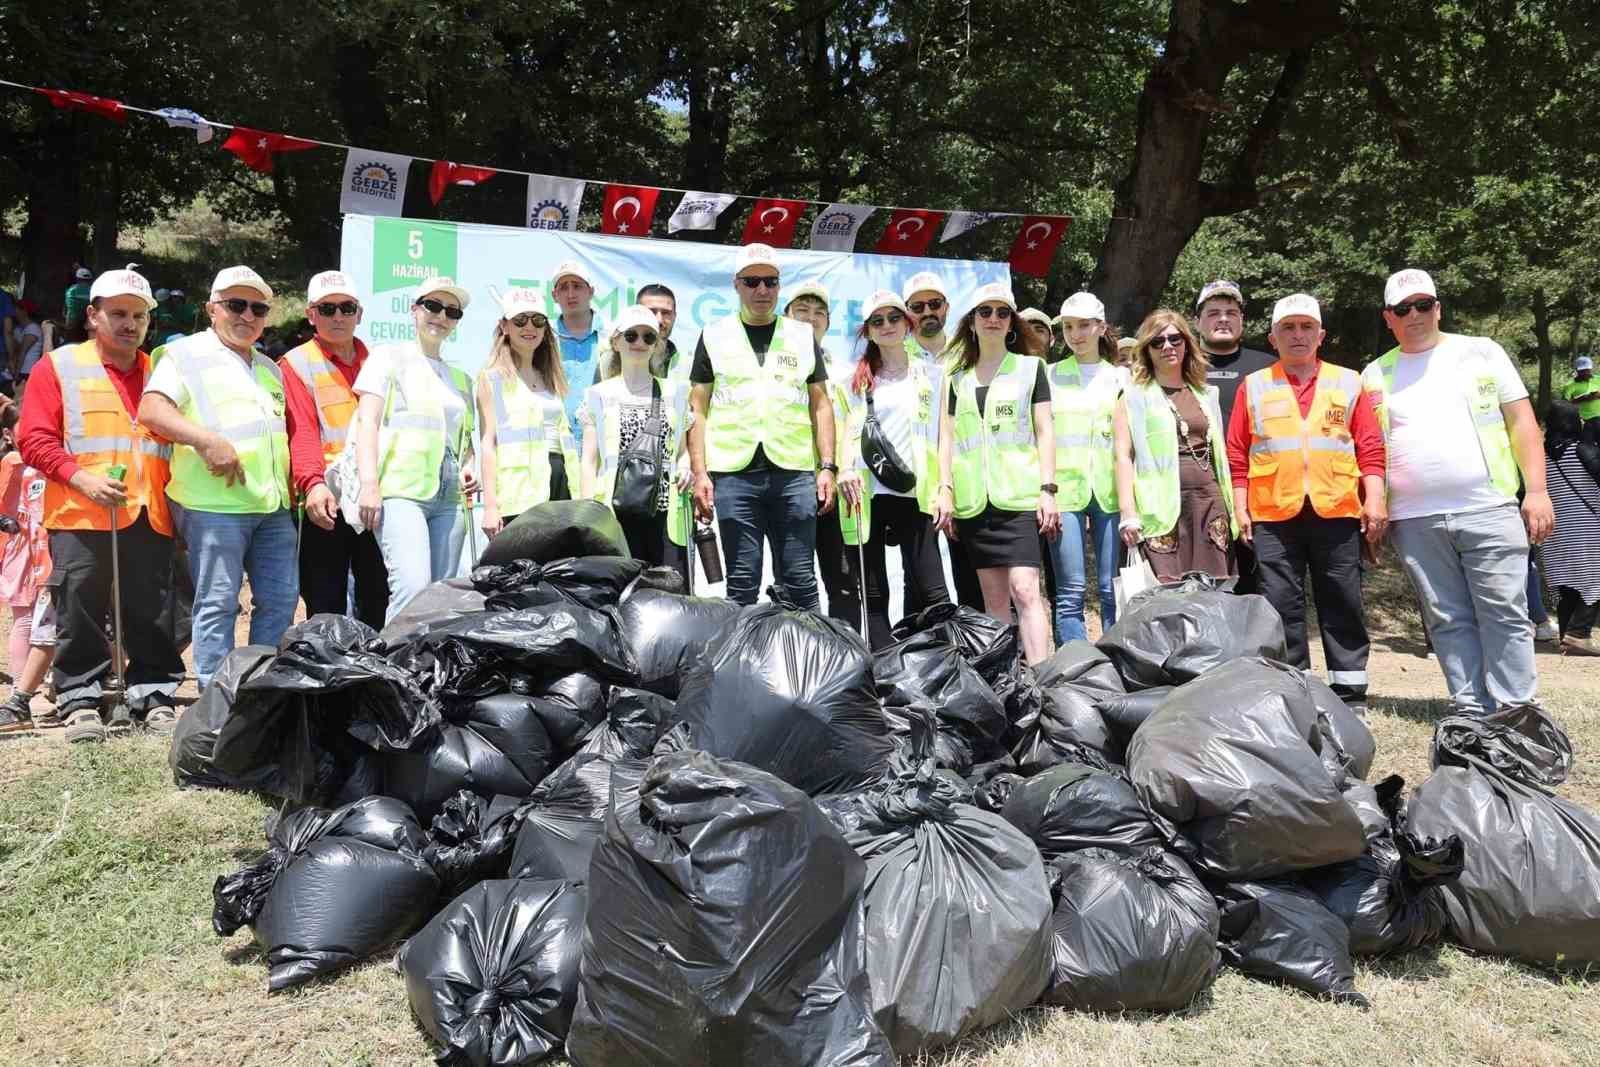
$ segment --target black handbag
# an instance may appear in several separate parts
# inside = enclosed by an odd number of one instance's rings
[[[870,387],[866,392],[867,414],[861,433],[861,452],[863,460],[883,486],[896,493],[908,493],[916,488],[916,474],[903,461],[884,431],[875,413],[873,391]]]
[[[652,381],[652,402],[649,416],[640,431],[619,455],[612,499],[612,508],[618,518],[632,522],[651,521],[658,510],[662,473],[661,453],[664,430],[659,382]]]

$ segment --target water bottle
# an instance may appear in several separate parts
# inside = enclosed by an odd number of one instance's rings
[[[693,538],[702,569],[708,583],[716,583],[724,581],[723,568],[716,533],[708,521],[697,521]]]

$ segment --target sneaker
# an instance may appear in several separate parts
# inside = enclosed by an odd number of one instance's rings
[[[1535,642],[1550,643],[1558,642],[1561,636],[1555,624],[1548,619],[1544,622],[1537,624],[1535,630]]]
[[[1596,644],[1592,638],[1580,638],[1569,634],[1561,637],[1561,649],[1564,654],[1570,656],[1600,656],[1600,645]]]
[[[124,702],[119,701],[111,708],[107,722],[107,731],[112,736],[126,736],[132,733],[134,724],[130,710]]]
[[[97,708],[83,708],[71,714],[67,721],[65,735],[68,743],[93,742],[103,742],[108,734]]]
[[[177,717],[172,707],[160,706],[151,710],[145,718],[143,724],[146,730],[154,734],[169,735],[174,732],[177,722]]]
[[[14,693],[12,698],[0,705],[0,734],[8,734],[25,732],[34,728],[27,702],[18,700]]]

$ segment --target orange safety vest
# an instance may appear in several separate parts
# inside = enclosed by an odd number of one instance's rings
[[[1317,515],[1327,518],[1355,518],[1360,516],[1359,471],[1350,424],[1360,393],[1360,378],[1354,371],[1322,362],[1319,366],[1314,398],[1308,414],[1302,418],[1295,388],[1280,363],[1246,376],[1244,396],[1253,436],[1249,452],[1248,505],[1252,521],[1287,521],[1300,513],[1308,497]]]
[[[116,529],[123,529],[135,522],[143,509],[153,530],[170,537],[173,529],[165,491],[170,477],[171,445],[157,439],[129,415],[113,382],[106,373],[95,341],[55,348],[48,356],[60,384],[63,404],[63,445],[81,467],[103,476],[112,465],[125,465],[126,505],[116,508]],[[46,483],[43,510],[45,528],[53,530],[111,530],[111,508],[95,503],[70,486],[52,479]],[[137,353],[142,370],[148,376],[150,365],[147,353]]]
[[[325,468],[331,467],[344,449],[357,407],[357,397],[343,375],[325,353],[317,340],[313,338],[284,354],[282,362],[293,370],[314,399],[317,408]]]

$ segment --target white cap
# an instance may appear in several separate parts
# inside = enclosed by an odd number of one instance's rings
[[[184,290],[180,288],[174,288],[167,294],[171,297],[183,298],[187,295]]]
[[[130,295],[139,297],[144,301],[147,311],[157,307],[157,302],[152,295],[148,281],[142,275],[131,269],[124,268],[103,273],[91,284],[90,301],[122,295]]]
[[[211,286],[211,298],[216,299],[221,292],[233,287],[245,287],[255,290],[264,300],[271,301],[274,296],[273,291],[255,270],[247,266],[238,265],[224,269],[217,274]]]
[[[1197,312],[1210,299],[1220,296],[1232,298],[1242,307],[1244,303],[1242,291],[1236,283],[1225,279],[1218,279],[1207,283],[1202,288],[1195,304]]]
[[[740,247],[736,256],[734,276],[737,277],[749,268],[757,266],[768,266],[778,271],[779,266],[774,249],[769,245],[761,243],[751,243]]]
[[[359,300],[355,285],[347,275],[338,270],[322,271],[313,276],[308,283],[307,304],[313,304],[319,302],[331,295],[344,295]]]
[[[1320,324],[1322,321],[1319,302],[1308,294],[1297,293],[1282,298],[1276,302],[1272,315],[1271,322],[1274,327],[1284,318],[1299,316],[1312,318]]]
[[[451,295],[459,302],[460,307],[464,310],[468,307],[471,293],[448,276],[430,275],[422,280],[417,287],[415,299],[419,300],[432,293],[441,292]]]
[[[1574,361],[1573,368],[1575,372],[1578,371],[1593,370],[1594,366],[1594,362],[1592,358],[1588,356],[1579,356]]]
[[[902,288],[902,298],[908,302],[915,293],[923,291],[931,291],[948,300],[949,298],[943,281],[936,273],[924,271],[913,275]]]
[[[1105,307],[1102,301],[1091,292],[1081,291],[1072,295],[1061,305],[1059,318],[1073,318],[1105,322]]]
[[[989,302],[1000,302],[1005,304],[1015,311],[1016,305],[1014,296],[1010,288],[1004,283],[996,282],[981,286],[973,294],[972,303],[973,307]]]
[[[1385,286],[1384,301],[1386,307],[1391,307],[1411,296],[1423,295],[1437,298],[1437,291],[1431,276],[1420,269],[1404,269],[1390,276]]]
[[[546,303],[543,297],[534,289],[523,287],[514,287],[499,296],[503,318],[510,319],[521,313],[535,313],[548,316]]]
[[[798,285],[788,294],[784,305],[785,309],[797,299],[804,297],[809,297],[821,301],[825,308],[831,308],[831,301],[828,289],[820,283],[814,282],[808,282]]]
[[[154,291],[154,298],[159,302],[166,300],[170,294],[168,289],[163,288],[159,288]]]
[[[80,267],[75,270],[75,278],[79,280],[88,280],[93,277],[92,273],[88,268]]]
[[[558,264],[551,278],[551,285],[552,291],[563,277],[570,276],[579,280],[592,289],[594,288],[592,279],[582,264],[575,260],[567,260]]]
[[[635,304],[624,308],[609,328],[608,339],[614,339],[629,329],[646,328],[659,336],[661,329],[654,312],[641,305]]]
[[[894,308],[909,316],[909,312],[903,299],[892,291],[888,290],[878,290],[873,292],[865,308],[865,316],[869,317],[875,312],[883,308]]]
[[[1020,317],[1023,319],[1044,324],[1049,327],[1052,323],[1051,318],[1043,311],[1036,308],[1030,307],[1020,311]]]

